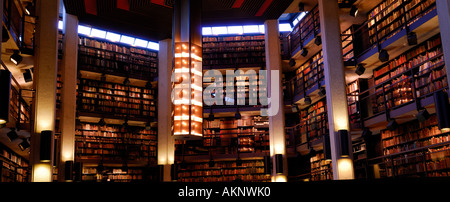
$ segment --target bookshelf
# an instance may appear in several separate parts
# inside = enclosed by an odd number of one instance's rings
[[[260,34],[255,35],[250,35],[220,36],[211,36],[203,37],[203,69],[209,69],[233,68],[248,67],[261,67],[265,66],[265,36]]]
[[[151,50],[117,44],[106,40],[106,41],[84,37],[79,37],[78,43],[79,47],[78,66],[80,70],[83,70],[109,74],[120,76],[146,80],[157,77],[158,53]]]
[[[310,157],[311,169],[311,181],[318,181],[331,180],[333,179],[332,170],[332,165],[331,161],[326,161],[324,158],[324,152],[320,152],[315,155]]]
[[[78,111],[102,114],[109,114],[115,116],[121,117],[152,118],[156,118],[156,89],[152,88],[139,87],[103,81],[89,79],[79,78],[78,83]]]
[[[242,165],[238,166],[235,161],[216,161],[214,167],[209,167],[208,162],[204,162],[186,163],[187,165],[185,169],[180,169],[178,172],[178,182],[231,182],[238,179],[243,181],[260,182],[270,182],[271,176],[264,173],[264,159],[254,159],[250,160],[242,159]]]
[[[348,107],[350,122],[350,127],[354,129],[355,128],[361,128],[361,111],[360,107],[362,107],[360,103],[360,99],[361,93],[362,92],[366,91],[368,88],[368,79],[365,79],[359,78],[354,81],[347,84],[347,95]]]
[[[321,100],[300,111],[299,116],[300,114],[300,123],[301,127],[300,129],[301,139],[306,139],[302,136],[306,136],[309,141],[319,138],[325,134],[328,134],[328,127],[327,108],[325,99],[321,99]]]
[[[320,51],[313,56],[298,68],[295,72],[296,76],[294,80],[294,86],[295,92],[294,92],[296,95],[300,94],[300,95],[305,93],[315,85],[324,80],[324,76],[323,57],[323,53],[321,49]]]
[[[98,123],[89,123],[83,122],[78,124],[77,123],[75,135],[76,139],[75,143],[77,160],[98,160],[117,161],[121,162],[124,160],[150,162],[156,162],[157,133],[153,130],[147,130],[143,127],[133,126],[124,127],[123,125],[114,125],[110,124],[103,126],[98,125]]]
[[[299,50],[304,44],[303,43],[308,39],[315,36],[315,34],[319,33],[320,27],[320,21],[318,5],[317,5],[309,11],[302,19],[301,21],[296,24],[293,28],[291,33],[289,37],[290,37],[291,53],[293,53]]]
[[[82,167],[82,181],[89,182],[89,181],[106,182],[125,182],[154,181],[158,178],[153,175],[148,175],[148,171],[152,170],[152,168],[130,167],[125,168],[123,167],[105,166],[103,171],[99,172],[98,167]]]
[[[385,130],[381,131],[381,137],[384,156],[383,157],[384,162],[383,163],[384,168],[382,169],[381,176],[385,177],[402,176],[426,176],[430,177],[437,176],[448,176],[450,166],[450,145],[450,133],[448,132],[439,130],[437,124],[437,118],[434,113],[427,121],[421,123],[416,120],[411,121],[400,125],[396,130],[392,131]]]
[[[417,98],[421,98],[429,95],[438,90],[448,86],[446,78],[442,49],[439,34],[416,46],[392,60],[373,70],[376,99],[376,103],[373,107],[374,113],[382,112],[393,107],[397,107],[410,102]]]
[[[380,43],[396,33],[403,29],[405,24],[410,24],[415,21],[423,15],[435,8],[435,0],[385,0],[376,6],[375,8],[368,12],[368,26],[369,40],[372,45],[375,44]]]
[[[28,165],[29,167],[28,161],[24,158],[17,154],[6,146],[2,144],[0,144],[0,178],[0,182],[27,182],[28,180]]]
[[[269,125],[267,117],[253,116],[255,117],[243,117],[243,119],[227,118],[218,118],[213,121],[205,119],[203,128],[204,132],[203,145],[212,149],[214,155],[220,153],[231,154],[236,152],[243,153],[256,153],[267,152],[269,145],[269,133],[268,131]]]
[[[353,61],[354,63],[354,54],[353,39],[353,35],[352,33],[354,29],[353,25],[346,30],[342,32],[341,36],[343,52],[343,58],[344,64],[349,66]]]

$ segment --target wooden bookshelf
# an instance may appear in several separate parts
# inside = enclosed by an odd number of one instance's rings
[[[326,161],[324,158],[324,153],[322,152],[320,153],[319,153],[314,156],[310,157],[311,169],[311,176],[310,180],[313,181],[318,181],[331,180],[333,179],[332,170],[332,165],[331,161]]]
[[[415,21],[423,15],[435,8],[435,0],[385,0],[378,5],[374,8],[368,13],[368,26],[369,40],[372,45],[375,44],[380,43],[396,33],[403,29],[405,24],[410,24]]]
[[[203,146],[208,147],[213,150],[213,154],[223,153],[227,154],[239,152],[242,153],[257,153],[266,152],[269,147],[269,137],[268,128],[269,126],[268,119],[260,116],[254,116],[241,119],[229,118],[218,118],[213,121],[209,120],[205,120],[203,129],[204,131]]]
[[[102,114],[108,114],[120,117],[152,118],[156,118],[156,89],[150,88],[139,87],[95,80],[79,78],[78,83],[78,101],[77,106],[79,111]]]
[[[300,114],[300,126],[301,124],[300,132],[301,136],[306,136],[309,141],[319,138],[325,134],[328,134],[328,127],[327,108],[325,98],[319,101],[300,111],[299,116]]]
[[[75,144],[76,148],[76,154],[77,160],[105,160],[122,162],[123,160],[136,161],[151,162],[156,163],[157,132],[153,130],[147,130],[143,127],[131,126],[125,127],[122,125],[113,125],[99,126],[98,123],[79,123],[76,127],[76,140]]]
[[[2,144],[0,144],[0,182],[28,182],[28,176],[29,172],[28,167],[29,166],[28,161],[24,158],[17,154],[6,146]]]
[[[101,40],[84,37],[79,37],[79,47],[78,66],[80,70],[84,70],[115,75],[120,76],[146,80],[157,77],[158,53],[155,51],[129,46],[120,45],[106,40]]]
[[[309,11],[297,25],[293,27],[292,31],[289,37],[290,39],[291,50],[291,54],[295,52],[300,50],[301,47],[303,47],[305,41],[311,37],[314,37],[314,33],[318,34],[320,29],[320,21],[318,5],[317,5]]]
[[[89,181],[104,182],[129,182],[150,181],[157,181],[157,176],[152,175],[148,175],[148,171],[152,168],[132,167],[125,168],[121,167],[115,167],[105,166],[103,171],[99,172],[97,167],[82,167],[82,181],[89,182]]]
[[[296,76],[294,80],[294,86],[295,92],[293,92],[297,95],[300,94],[300,95],[305,93],[314,86],[320,82],[324,80],[323,53],[321,49],[318,53],[313,56],[303,64],[296,70]]]
[[[367,91],[368,87],[368,79],[364,79],[360,78],[354,81],[347,84],[347,94],[348,108],[351,128],[355,129],[356,128],[361,128],[361,117],[360,100],[361,92]]]
[[[209,69],[233,68],[248,67],[261,67],[265,66],[265,36],[261,34],[253,35],[217,36],[211,36],[203,37],[203,69]]]
[[[386,110],[395,107],[414,101],[414,99],[428,96],[432,93],[438,90],[448,86],[447,82],[442,50],[440,37],[437,35],[407,51],[403,54],[377,68],[373,72],[376,97],[376,103],[374,103],[373,110],[375,114]]]
[[[209,167],[208,162],[204,162],[186,163],[188,168],[184,169],[180,169],[178,172],[178,181],[181,182],[231,182],[239,179],[243,181],[260,182],[270,182],[271,176],[265,174],[264,169],[264,159],[247,160],[243,159],[241,166],[237,166],[236,161],[216,161],[214,167]]]

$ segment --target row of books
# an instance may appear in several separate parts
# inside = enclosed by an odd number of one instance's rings
[[[144,55],[150,57],[157,57],[157,52],[149,50],[133,47],[129,47],[121,45],[119,45],[109,42],[105,42],[99,41],[95,39],[92,39],[84,37],[80,37],[78,43],[80,46],[84,46],[89,47],[111,51],[124,54],[133,54],[131,53]]]
[[[263,46],[222,46],[217,47],[213,46],[215,47],[203,47],[203,56],[204,56],[211,53],[224,52],[247,52],[251,51],[260,52],[265,51],[265,47]]]
[[[212,42],[229,41],[241,41],[246,40],[244,41],[253,40],[265,40],[265,36],[263,35],[257,35],[245,36],[241,36],[237,35],[239,36],[215,36],[203,37],[203,42]]]
[[[259,65],[266,62],[266,58],[264,57],[251,57],[247,58],[230,58],[212,59],[203,60],[203,65],[230,65],[249,64],[259,64]]]
[[[219,53],[207,54],[203,55],[203,59],[205,60],[212,59],[220,59],[237,58],[256,57],[265,57],[265,52],[235,52],[231,53]]]
[[[271,178],[270,174],[269,176],[268,176],[264,174],[257,175],[247,174],[242,174],[244,175],[240,175],[220,176],[216,176],[210,177],[212,176],[194,177],[184,177],[179,175],[179,182],[230,182],[234,181],[238,179],[245,181],[256,182],[254,181],[266,182],[270,182]]]

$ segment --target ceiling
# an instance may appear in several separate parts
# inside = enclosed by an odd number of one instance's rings
[[[155,41],[171,38],[172,34],[172,10],[173,0],[63,0],[65,7],[67,13],[78,16],[80,24],[84,24],[107,30]],[[219,25],[224,24],[228,25],[237,24],[263,24],[266,19],[278,19],[291,4],[294,0],[204,0],[202,4],[202,17],[204,26]]]

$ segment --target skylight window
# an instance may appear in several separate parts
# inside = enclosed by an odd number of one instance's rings
[[[148,41],[140,39],[136,39],[134,43],[134,46],[142,47],[146,48],[148,44]]]
[[[90,35],[95,37],[104,39],[106,36],[106,31],[100,30],[93,28],[91,29],[91,33]]]
[[[91,33],[91,28],[86,26],[80,25],[78,25],[78,33],[81,34],[86,35],[90,35]]]
[[[212,35],[212,28],[210,27],[203,27],[202,30],[202,35]]]
[[[243,27],[241,26],[228,26],[228,34],[243,34]]]
[[[135,38],[123,35],[122,34],[120,41],[122,43],[133,45],[135,40]]]
[[[212,32],[214,35],[227,34],[228,32],[227,27],[212,27]]]
[[[282,23],[284,24],[279,24],[279,31],[282,32],[291,32],[292,30],[292,28],[290,24],[288,23]]]
[[[64,26],[64,25],[63,21],[59,20],[61,21],[58,21],[58,28],[59,30],[63,30]]]
[[[147,48],[150,49],[159,51],[159,43],[151,42],[149,42]]]
[[[116,42],[120,41],[121,37],[121,35],[119,34],[114,33],[110,32],[107,32],[106,35],[106,39],[107,39],[111,41]]]
[[[245,33],[257,33],[261,32],[259,30],[259,26],[257,25],[246,25],[248,26],[243,26],[244,32]]]
[[[263,25],[259,25],[259,32],[264,34],[265,32],[265,26]]]

